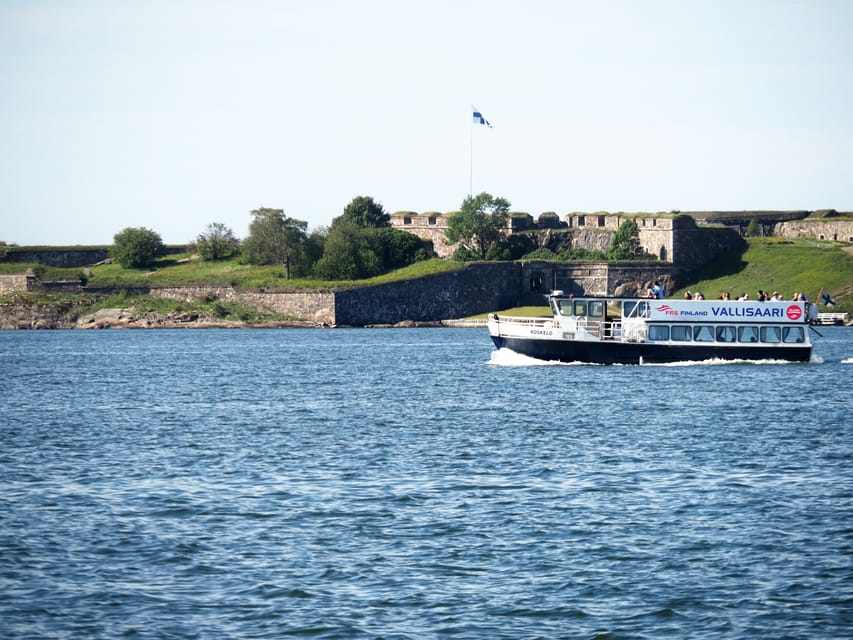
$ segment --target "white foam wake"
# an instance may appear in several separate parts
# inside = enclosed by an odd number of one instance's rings
[[[533,358],[513,351],[505,348],[502,348],[492,352],[489,363],[488,364],[496,366],[516,367],[531,366],[567,366],[586,365],[586,363],[577,362],[573,363],[565,363],[557,361],[549,361]]]

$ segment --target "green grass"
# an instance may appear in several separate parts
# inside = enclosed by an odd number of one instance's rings
[[[745,292],[755,298],[758,289],[781,292],[787,300],[797,291],[803,291],[811,301],[818,301],[821,289],[829,292],[839,302],[834,310],[853,314],[853,255],[843,250],[848,244],[810,239],[752,238],[743,254],[723,256],[700,272],[691,282],[680,283],[669,297],[682,297],[685,290],[702,291],[707,299],[717,298],[722,291],[729,291],[734,298]],[[242,264],[236,259],[207,262],[185,254],[162,257],[146,269],[124,269],[116,264],[91,267],[89,284],[95,287],[170,286],[193,285],[230,286],[246,290],[263,289],[268,291],[335,290],[417,278],[464,268],[464,264],[447,260],[435,259],[418,263],[382,276],[360,281],[321,281],[309,279],[286,279],[283,266],[260,267]],[[29,267],[44,280],[75,280],[80,278],[84,269],[62,269],[22,263],[0,263],[0,273],[24,273]],[[514,315],[549,315],[547,306],[512,309]],[[245,315],[246,309],[230,309],[219,301],[213,311]],[[82,304],[125,307],[129,304],[115,304],[105,301],[89,301]],[[149,303],[134,298],[133,303],[141,307]],[[168,311],[178,310],[174,302]]]
[[[232,286],[239,289],[288,292],[301,290],[326,291],[378,284],[416,278],[465,268],[463,263],[437,259],[419,262],[399,270],[370,279],[355,281],[322,281],[306,279],[286,279],[283,266],[263,267],[241,264],[238,259],[208,262],[197,259],[190,260],[188,255],[174,255],[161,258],[145,269],[125,269],[117,264],[96,266],[86,270],[92,274],[87,283],[93,287],[181,286],[191,285]],[[15,292],[0,297],[0,301],[33,305],[47,305],[66,310],[73,310],[75,316],[80,317],[105,308],[132,308],[138,315],[192,312],[223,320],[236,320],[252,323],[293,321],[297,318],[278,314],[260,312],[250,307],[237,303],[204,298],[190,302],[181,302],[146,296],[136,296],[125,292],[107,296],[90,291],[80,294],[72,294],[50,291]],[[31,264],[13,263],[0,263],[0,273],[24,273],[30,268],[44,281],[81,279],[84,269],[60,269]]]
[[[529,306],[519,307],[497,311],[493,313],[510,315],[518,317],[552,317],[552,312],[549,306],[545,305],[541,306]],[[476,320],[485,320],[492,312],[472,316],[467,319]]]
[[[146,269],[124,269],[119,264],[104,265],[92,268],[94,276],[88,281],[91,286],[168,286],[195,285],[228,286],[245,289],[261,289],[276,291],[329,290],[362,286],[415,278],[437,273],[461,269],[464,264],[437,259],[420,262],[384,275],[365,280],[351,281],[323,281],[311,279],[287,279],[284,266],[258,266],[242,264],[238,258],[219,261],[205,261],[198,259],[190,259],[189,255],[175,255],[159,259]]]
[[[79,280],[83,270],[80,268],[61,268],[53,267],[31,263],[10,263],[0,262],[0,274],[23,274],[31,269],[36,276],[46,281]]]
[[[171,314],[194,313],[211,319],[259,324],[294,321],[299,319],[288,315],[261,311],[237,302],[221,301],[215,298],[202,298],[188,302],[145,296],[132,295],[125,292],[107,296],[92,293],[74,294],[46,291],[18,292],[3,295],[0,299],[7,304],[39,305],[53,308],[61,312],[69,314],[73,320],[96,312],[103,309],[129,309],[138,316],[154,315],[167,316]]]
[[[670,293],[670,297],[682,297],[686,290],[702,292],[706,299],[718,298],[722,292],[727,291],[735,298],[746,292],[754,299],[759,288],[770,293],[777,291],[789,300],[795,292],[804,292],[810,301],[818,302],[821,290],[829,292],[838,301],[837,310],[853,312],[853,255],[843,250],[846,244],[812,239],[750,238],[745,252],[741,256],[731,255],[722,257],[701,271],[693,281],[687,283]]]

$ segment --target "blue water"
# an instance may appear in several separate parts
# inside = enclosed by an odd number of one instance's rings
[[[624,367],[523,365],[493,351],[485,329],[208,330],[0,332],[0,352],[6,373],[0,410],[0,638],[698,638],[853,638],[853,329],[827,328],[816,342],[816,363],[799,365],[759,364]]]

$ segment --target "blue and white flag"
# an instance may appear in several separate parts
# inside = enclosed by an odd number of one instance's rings
[[[493,128],[489,121],[484,118],[482,114],[477,108],[472,105],[473,115],[473,124],[485,125],[491,128]]]
[[[825,305],[830,306],[834,306],[836,303],[835,299],[831,297],[829,293],[824,292],[821,297],[821,302]]]

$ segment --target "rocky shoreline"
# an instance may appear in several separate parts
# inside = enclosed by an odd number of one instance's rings
[[[0,314],[0,330],[25,330],[76,329],[89,330],[112,329],[150,329],[205,328],[296,327],[306,328],[323,326],[313,322],[293,321],[275,321],[255,323],[217,318],[193,312],[161,314],[152,313],[138,314],[131,309],[123,308],[102,309],[94,313],[78,317],[72,312],[48,306],[35,306],[17,305],[13,308],[4,308]]]
[[[141,329],[272,328],[332,328],[327,324],[300,320],[251,322],[218,318],[195,312],[176,312],[165,314],[150,313],[140,314],[129,308],[108,308],[78,317],[72,310],[54,306],[42,306],[16,305],[0,309],[0,330],[41,330],[62,329],[66,330]],[[465,327],[485,327],[486,321],[468,319],[427,322],[404,321],[394,324],[381,324],[367,325],[370,328]]]

